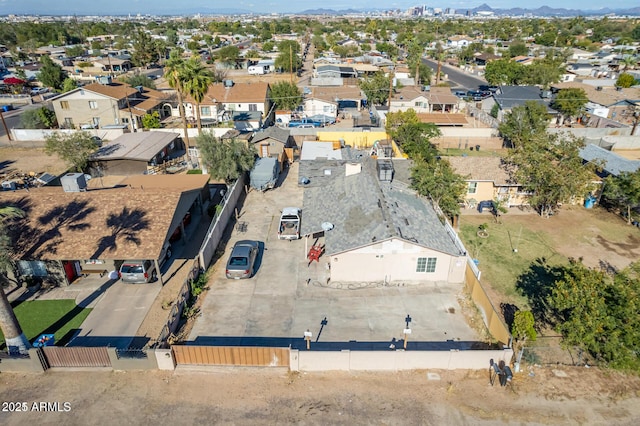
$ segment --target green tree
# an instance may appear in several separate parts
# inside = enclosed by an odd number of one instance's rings
[[[275,47],[275,45],[273,42],[269,41],[263,43],[262,48],[263,51],[268,53],[273,51]]]
[[[536,208],[540,215],[547,218],[556,211],[560,203],[567,202],[584,197],[593,190],[593,179],[596,168],[596,164],[589,162],[584,165],[578,151],[584,146],[584,140],[570,135],[551,134],[544,132],[523,141],[509,152],[506,159],[512,179],[519,184],[524,192],[532,193],[528,202]]]
[[[639,370],[640,336],[640,323],[637,313],[640,294],[640,263],[636,262],[612,277],[603,271],[588,268],[578,261],[573,260],[564,269],[561,277],[554,282],[548,302],[551,309],[557,313],[555,329],[563,335],[563,346],[577,346],[586,351],[596,359],[614,368]]]
[[[580,88],[569,88],[560,90],[553,101],[551,106],[565,116],[571,118],[579,115],[583,110],[588,100],[586,92]]]
[[[78,57],[84,55],[85,51],[84,47],[80,45],[76,45],[69,48],[65,49],[65,53],[68,57],[73,58]]]
[[[564,72],[560,64],[555,61],[537,60],[530,65],[523,67],[521,76],[519,80],[520,84],[538,85],[545,89],[549,88],[550,85],[559,81],[562,74]]]
[[[239,48],[237,46],[229,45],[219,49],[216,55],[218,60],[226,64],[235,64],[240,54]]]
[[[271,88],[271,99],[278,110],[294,110],[301,103],[303,98],[300,90],[297,85],[286,81],[283,81],[272,84]]]
[[[374,75],[360,79],[359,86],[366,96],[369,104],[376,105],[383,105],[388,99],[389,95],[390,81],[389,77],[385,75],[383,71],[379,70]]]
[[[122,77],[119,79],[133,87],[142,86],[151,89],[156,89],[155,82],[145,74],[136,73],[135,75]]]
[[[161,127],[160,118],[158,111],[153,111],[152,113],[148,113],[143,116],[142,118],[142,122],[143,128],[148,129],[162,128]]]
[[[485,78],[490,85],[511,85],[518,84],[524,72],[524,66],[509,59],[498,59],[500,60],[491,61],[486,65],[485,72]]]
[[[298,42],[291,40],[283,40],[277,44],[279,53],[275,61],[275,67],[288,72],[294,72],[301,68],[302,64],[301,58],[297,55],[300,50],[300,46]]]
[[[44,129],[51,128],[56,122],[55,113],[46,107],[41,107],[41,108],[25,110],[20,117],[21,127],[25,129]]]
[[[136,32],[133,38],[132,45],[133,51],[131,61],[138,67],[148,67],[153,60],[155,51],[155,46],[153,40],[150,35],[141,30]]]
[[[66,73],[63,71],[62,67],[52,61],[50,57],[45,55],[41,57],[41,61],[42,65],[38,74],[38,78],[44,86],[53,88],[59,91],[62,87],[62,84],[66,77]]]
[[[183,99],[186,92],[185,87],[185,83],[187,76],[185,62],[182,58],[180,52],[177,50],[171,50],[170,56],[165,65],[165,77],[170,87],[177,91],[178,105],[179,113],[183,123],[183,127],[185,147],[187,153],[189,152],[190,144],[184,101]]]
[[[91,156],[96,148],[95,143],[90,134],[86,132],[76,132],[68,134],[63,134],[56,132],[46,137],[44,150],[47,155],[56,155],[65,162],[75,171],[81,173],[83,172]]]
[[[77,82],[73,79],[69,77],[70,78],[66,78],[63,82],[61,91],[64,93],[74,90],[78,87]]]
[[[4,335],[5,343],[10,353],[27,353],[31,345],[23,332],[5,292],[2,286],[8,283],[7,271],[12,265],[11,241],[7,233],[7,222],[12,219],[24,217],[24,212],[13,206],[5,206],[0,209],[0,315],[0,329]]]
[[[202,160],[212,178],[218,180],[223,180],[226,182],[231,182],[236,180],[244,173],[252,169],[255,161],[255,153],[249,149],[245,143],[235,140],[223,141],[217,138],[210,132],[204,132],[196,138],[198,146],[200,150]]]
[[[508,50],[508,54],[511,58],[519,56],[526,56],[528,53],[528,49],[525,44],[521,42],[517,42],[510,45]]]
[[[505,116],[503,121],[498,128],[502,136],[513,147],[522,146],[523,143],[532,139],[535,135],[546,132],[549,124],[549,116],[546,105],[533,101],[527,101],[524,105],[515,107]]]
[[[418,194],[430,197],[433,202],[438,205],[445,215],[450,218],[457,216],[460,212],[460,201],[462,200],[467,189],[467,184],[463,177],[455,173],[447,159],[434,157],[428,160],[419,159],[415,161],[414,165],[411,169],[411,186]]]
[[[385,128],[390,137],[396,142],[407,155],[413,159],[419,159],[428,160],[434,157],[438,152],[431,142],[432,139],[441,136],[441,132],[435,124],[431,123],[422,123],[413,109],[409,109],[405,111],[392,112],[387,114]]]
[[[200,134],[202,131],[200,106],[213,80],[212,75],[202,62],[199,56],[193,56],[185,63],[185,72],[184,91],[192,97],[196,104],[196,115],[198,130]]]
[[[618,78],[616,81],[616,85],[617,87],[628,88],[636,84],[637,84],[635,79],[632,74],[626,73],[622,73]]]
[[[627,224],[632,224],[632,210],[640,206],[640,170],[631,173],[629,172],[623,172],[617,176],[609,175],[605,180],[603,191],[603,196],[606,202],[626,211]]]

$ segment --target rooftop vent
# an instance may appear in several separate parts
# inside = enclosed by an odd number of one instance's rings
[[[224,83],[224,87],[231,88],[229,87],[233,87],[234,83],[233,80],[226,79],[228,80],[224,80],[223,85]]]

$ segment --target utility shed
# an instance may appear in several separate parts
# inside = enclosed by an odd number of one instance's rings
[[[262,191],[274,188],[280,172],[280,166],[277,157],[265,157],[257,159],[253,168],[250,173],[250,186],[255,189]]]

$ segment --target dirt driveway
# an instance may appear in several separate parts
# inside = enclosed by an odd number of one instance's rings
[[[514,390],[490,385],[487,371],[429,371],[431,377],[441,380],[429,380],[426,371],[391,373],[287,373],[281,370],[247,369],[214,370],[206,372],[183,371],[169,372],[51,372],[35,375],[1,373],[0,378],[0,402],[7,404],[0,407],[0,424],[8,426],[31,424],[100,425],[120,420],[130,424],[146,425],[165,424],[230,424],[245,425],[268,424],[297,424],[326,425],[330,424],[379,425],[397,424],[470,425],[518,424],[575,425],[636,425],[640,420],[640,380],[590,369],[574,367],[562,370],[567,377],[557,377],[551,369],[535,368],[514,378]],[[62,411],[64,402],[69,402],[69,412],[31,412],[34,402],[58,402]],[[26,402],[29,412],[16,412],[11,402]]]

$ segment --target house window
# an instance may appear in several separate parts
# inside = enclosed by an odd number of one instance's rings
[[[69,108],[69,102],[67,101],[60,101],[60,103],[61,109],[66,110],[70,109]]]
[[[257,104],[249,104],[248,106],[248,110],[251,111],[257,111]]]
[[[201,115],[206,116],[211,116],[211,108],[208,106],[204,106],[202,107],[201,108]]]
[[[477,187],[478,183],[476,182],[469,182],[468,184],[468,188],[467,193],[470,194],[476,194],[477,190]]]
[[[48,274],[45,263],[41,261],[26,261],[22,260],[18,262],[18,267],[22,276],[29,276],[46,277]]]
[[[89,101],[89,108],[92,109],[98,109],[98,105],[96,101]]]
[[[430,258],[419,258],[417,259],[417,263],[416,272],[423,273],[431,273],[435,272],[436,266],[436,262],[437,258],[433,257],[428,257]]]
[[[64,120],[64,127],[68,129],[72,129],[74,128],[73,119],[69,117],[65,117]]]

